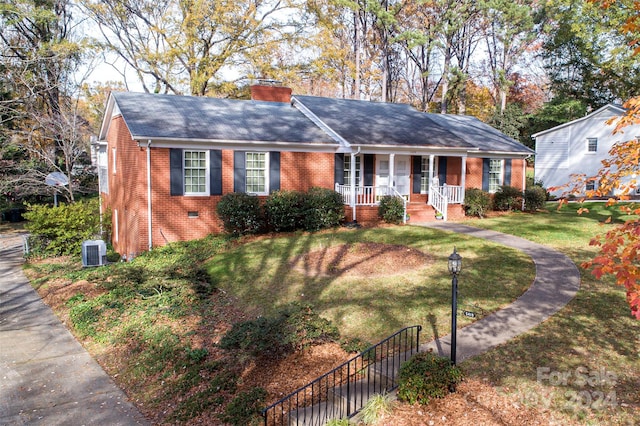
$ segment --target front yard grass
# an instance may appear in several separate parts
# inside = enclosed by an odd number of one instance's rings
[[[497,348],[463,363],[463,367],[470,376],[487,380],[520,403],[545,409],[582,424],[606,424],[635,425],[640,416],[640,321],[631,318],[623,287],[616,286],[611,278],[596,280],[590,272],[580,268],[582,280],[578,294],[564,309],[530,332],[516,338]],[[590,213],[576,214],[579,204],[571,204],[559,210],[550,202],[548,211],[533,215],[517,213],[502,217],[467,222],[473,225],[523,237],[554,248],[566,254],[579,266],[594,256],[596,248],[589,245],[590,239],[612,227],[604,222],[611,215],[613,224],[632,218],[620,213],[617,206],[608,207],[603,203],[585,203]]]

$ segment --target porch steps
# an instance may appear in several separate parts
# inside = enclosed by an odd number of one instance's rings
[[[409,215],[409,219],[408,223],[426,222],[435,220],[435,215],[436,211],[433,207],[423,202],[419,203],[407,203],[407,214]]]
[[[382,393],[385,388],[393,383],[393,378],[398,376],[400,365],[410,359],[414,352],[409,351],[393,358],[393,361],[383,360],[378,362],[367,368],[369,376],[350,384],[348,389],[346,384],[329,392],[328,400],[308,407],[300,408],[289,413],[289,426],[322,426],[332,419],[339,419],[345,416],[348,410],[351,414],[357,409],[362,408],[373,395]]]

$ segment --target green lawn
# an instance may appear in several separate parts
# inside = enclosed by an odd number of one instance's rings
[[[305,234],[260,240],[240,245],[217,256],[208,264],[208,271],[215,280],[217,286],[233,294],[252,311],[267,315],[284,304],[292,302],[309,302],[325,317],[335,323],[345,337],[351,337],[374,343],[392,334],[403,327],[418,324],[425,326],[422,341],[432,340],[435,331],[429,324],[435,324],[439,336],[450,332],[451,278],[447,270],[447,258],[456,246],[463,259],[460,293],[461,305],[471,306],[476,305],[489,312],[506,305],[523,293],[533,280],[536,271],[530,258],[515,250],[482,240],[420,227],[407,226],[375,229],[341,230],[317,234]],[[344,244],[370,242],[409,246],[428,254],[430,259],[422,267],[403,273],[371,278],[342,275],[333,276],[306,274],[292,269],[291,260],[307,252]],[[470,319],[461,317],[459,322],[461,326],[470,323]],[[365,253],[362,262],[375,262],[375,258],[368,258]]]
[[[473,376],[487,379],[523,403],[545,408],[585,424],[637,424],[640,413],[640,321],[631,318],[625,299],[624,289],[613,284],[613,279],[597,280],[587,271],[580,268],[582,276],[581,288],[576,297],[566,308],[530,332],[463,364],[464,369]],[[602,203],[586,203],[589,213],[577,215],[576,211],[580,206],[572,204],[558,211],[550,203],[548,212],[531,215],[518,213],[498,218],[470,221],[472,225],[517,235],[562,251],[578,265],[590,259],[597,250],[588,244],[592,237],[614,226],[603,223],[611,215],[614,224],[629,218],[618,211],[618,207],[607,207]]]

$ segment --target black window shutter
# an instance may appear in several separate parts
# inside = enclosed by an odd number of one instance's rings
[[[490,159],[486,158],[483,159],[482,181],[482,190],[486,192],[489,190],[489,179],[490,163]]]
[[[170,149],[170,194],[173,196],[177,196],[184,195],[183,172],[183,153],[182,149]]]
[[[280,191],[280,152],[270,152],[269,157],[269,192]]]
[[[438,173],[439,183],[442,187],[446,182],[447,170],[447,162],[448,158],[446,157],[438,157]]]
[[[422,167],[422,156],[412,156],[412,160],[413,164],[412,166],[413,170],[413,177],[412,181],[413,193],[420,193],[421,189]]]
[[[210,150],[210,195],[222,195],[222,150]]]
[[[512,162],[511,158],[505,160],[504,169],[504,180],[502,184],[511,186],[512,163]]]
[[[340,185],[344,184],[344,152],[335,154],[334,177],[335,184],[340,184]]]
[[[374,159],[376,157],[372,154],[365,154],[363,159],[364,163],[364,186],[373,186],[374,164]]]
[[[234,151],[234,192],[240,192],[244,193],[246,190],[246,171],[245,156],[245,152],[239,151]]]

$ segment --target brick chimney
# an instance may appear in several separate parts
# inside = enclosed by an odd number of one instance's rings
[[[286,103],[290,103],[291,99],[292,89],[287,87],[279,86],[278,82],[272,81],[262,82],[264,81],[258,81],[260,83],[250,86],[251,96],[251,100],[262,101],[279,102]]]

